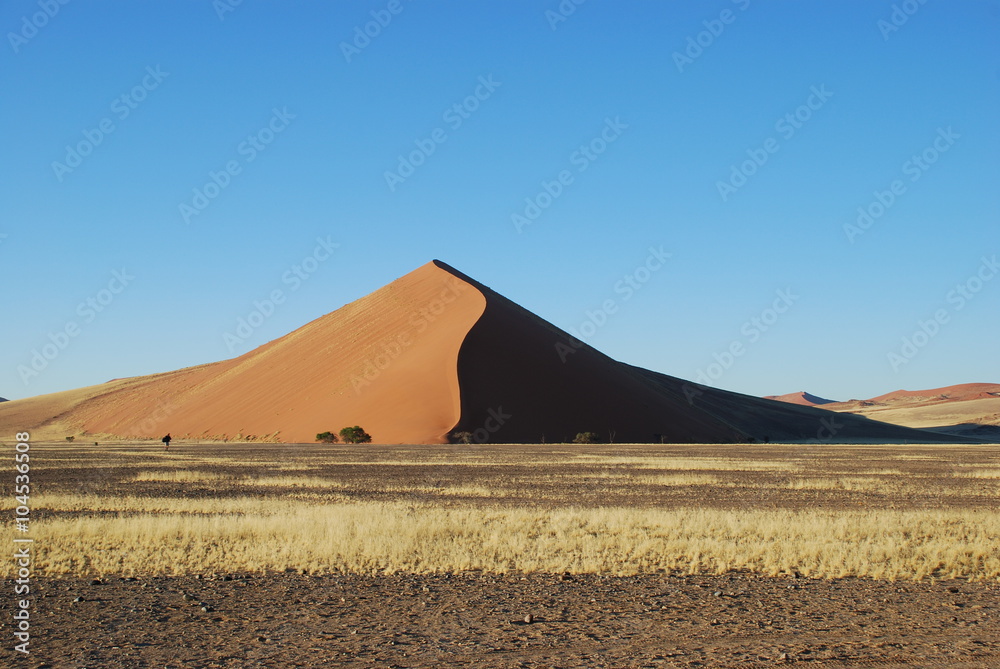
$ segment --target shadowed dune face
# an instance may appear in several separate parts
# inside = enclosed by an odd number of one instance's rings
[[[630,368],[573,339],[568,334],[470,278],[451,270],[478,288],[486,297],[486,311],[467,335],[458,360],[463,412],[455,431],[471,431],[475,442],[518,443],[569,442],[580,432],[595,432],[603,441],[628,442],[723,442],[742,441],[744,436],[719,419],[658,392]]]
[[[83,397],[78,390],[24,401],[35,403],[34,417],[51,417],[69,411],[66,422],[91,433],[156,438],[169,431],[175,436],[253,438],[297,442],[313,442],[317,433],[360,424],[380,443],[442,443],[461,415],[456,358],[463,339],[486,307],[482,293],[431,262],[377,291],[238,358],[164,374],[116,381],[93,388]]]
[[[776,401],[703,386],[653,371],[638,370],[667,393],[680,393],[690,398],[691,404],[711,414],[723,417],[736,428],[758,440],[833,443],[840,441],[868,441],[877,443],[916,442],[965,443],[965,439],[952,435],[943,435],[896,425],[849,414],[838,414],[825,409]]]
[[[472,432],[476,441],[535,443],[569,441],[579,432],[592,431],[605,441],[614,433],[614,442],[652,442],[725,443],[770,440],[830,442],[834,439],[900,441],[954,441],[956,437],[923,432],[854,416],[834,415],[820,409],[779,402],[706,387],[663,374],[617,362],[590,347],[576,342],[566,333],[460,272],[447,268],[477,288],[486,296],[486,310],[467,336],[458,360],[463,412],[456,430]]]

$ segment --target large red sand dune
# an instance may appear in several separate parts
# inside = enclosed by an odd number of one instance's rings
[[[5,403],[5,409],[16,409],[21,402],[35,405],[35,418],[61,416],[60,422],[94,434],[157,438],[169,430],[175,437],[235,439],[252,438],[293,442],[314,441],[316,433],[357,424],[368,430],[376,440],[386,443],[441,443],[460,415],[456,358],[465,335],[482,313],[486,303],[481,293],[432,262],[410,274],[295,331],[235,359],[157,375],[118,380],[89,389]]]
[[[96,386],[0,404],[0,430],[11,432],[30,429],[36,438],[59,438],[71,434],[97,438],[156,438],[169,431],[177,438],[310,442],[320,432],[357,424],[365,428],[377,443],[441,443],[454,439],[454,432],[469,432],[475,441],[536,443],[569,441],[579,432],[596,432],[601,439],[619,442],[738,442],[754,440],[837,441],[943,441],[956,439],[843,414],[831,423],[830,412],[721,391],[615,361],[442,262],[433,261],[375,292],[237,358],[161,374],[117,380]]]

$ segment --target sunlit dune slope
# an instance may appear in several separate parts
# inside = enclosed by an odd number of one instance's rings
[[[898,390],[866,400],[853,400],[826,405],[822,408],[834,411],[866,416],[873,419],[910,427],[929,429],[954,435],[968,436],[995,441],[1000,435],[1000,384],[980,383],[969,383],[918,391]]]
[[[867,401],[877,403],[893,403],[912,402],[931,403],[964,401],[1000,397],[1000,384],[984,383],[967,383],[927,390],[910,391],[904,390],[899,390],[872,398]]]
[[[60,429],[79,428],[89,433],[134,437],[157,437],[168,431],[176,437],[207,438],[251,438],[298,442],[314,441],[316,433],[359,424],[381,443],[442,443],[460,415],[456,359],[465,335],[484,310],[485,300],[477,290],[431,262],[373,293],[235,359],[157,375],[118,380],[93,388],[5,403],[0,413],[0,423],[7,425],[3,409],[29,419],[21,424],[38,424],[38,419],[55,417]]]
[[[779,401],[804,406],[816,406],[834,403],[834,400],[830,400],[810,394],[801,390],[800,392],[790,393],[782,395],[778,395],[766,396],[764,399]]]

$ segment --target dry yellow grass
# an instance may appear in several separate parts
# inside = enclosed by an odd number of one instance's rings
[[[33,527],[37,571],[44,574],[173,574],[221,571],[264,571],[291,568],[315,572],[448,572],[461,570],[632,573],[662,569],[716,573],[742,568],[773,575],[796,572],[818,577],[856,576],[895,579],[917,579],[930,576],[993,579],[1000,577],[1000,559],[995,540],[1000,534],[1000,515],[976,511],[831,511],[592,508],[537,509],[459,508],[393,503],[336,503],[319,505],[296,501],[267,501],[248,499],[196,501],[132,499],[97,501],[90,506],[127,513],[115,516],[39,520]],[[58,506],[61,501],[76,506],[81,500],[47,500],[46,506]],[[10,565],[4,562],[5,576],[10,576]]]
[[[678,473],[674,474],[646,475],[639,474],[630,476],[629,479],[633,482],[646,485],[663,486],[689,486],[712,485],[719,485],[723,482],[718,476],[710,474]]]
[[[648,474],[616,469],[617,470],[594,470],[583,473],[544,475],[537,476],[534,480],[524,479],[524,483],[536,483],[540,481],[558,481],[563,485],[572,485],[574,481],[603,481],[608,485],[617,486],[624,490],[635,485],[670,486],[709,485],[726,485],[727,481],[714,474],[690,473],[674,473]]]
[[[347,487],[344,483],[326,478],[314,476],[295,476],[288,475],[284,476],[245,477],[233,480],[236,485],[253,486],[284,487],[296,488],[301,487],[313,487],[333,489]]]
[[[198,470],[188,470],[167,469],[163,470],[148,470],[137,473],[131,480],[137,482],[201,483],[222,482],[231,485],[286,487],[343,487],[342,483],[326,478],[302,475],[296,476],[262,476],[236,475]]]
[[[977,469],[959,472],[956,475],[964,477],[982,479],[1000,479],[1000,468],[993,469],[989,468],[982,469]]]
[[[607,456],[586,454],[576,456],[575,460],[580,463],[604,466],[622,466],[639,469],[735,471],[785,471],[798,467],[795,463],[786,460],[782,461],[748,459],[744,457],[739,458],[707,457],[681,457]]]
[[[141,482],[152,482],[150,481],[184,483],[226,480],[232,478],[222,474],[198,470],[170,469],[158,470],[142,471],[133,476],[132,481]]]
[[[633,573],[663,569],[713,573],[744,569],[772,575],[794,571],[820,577],[855,576],[898,579],[934,577],[1000,578],[1000,519],[994,500],[1000,489],[1000,469],[992,452],[975,462],[937,450],[941,465],[931,470],[921,462],[905,472],[905,461],[922,461],[932,455],[861,447],[827,448],[823,452],[772,451],[767,458],[681,455],[557,452],[509,456],[504,450],[440,452],[404,457],[373,451],[328,458],[255,452],[251,461],[198,453],[166,453],[154,448],[107,452],[103,458],[73,458],[74,447],[37,449],[50,462],[83,462],[108,473],[98,481],[102,494],[74,494],[71,482],[53,493],[44,481],[32,497],[35,567],[38,574],[168,574],[296,569],[319,572],[447,572],[459,570]],[[907,499],[922,500],[921,509],[860,506],[889,494],[893,505]],[[708,497],[746,500],[746,508],[695,508]],[[798,508],[817,497],[839,500],[837,508]],[[753,508],[761,500],[794,500],[794,507]],[[10,541],[14,530],[7,524],[0,531],[0,541]],[[13,509],[13,497],[0,499],[0,511]],[[154,496],[108,493],[131,488]],[[0,575],[11,576],[11,562],[5,561]],[[589,503],[579,501],[583,490],[590,490]],[[943,507],[942,501],[956,500],[957,507]],[[200,492],[188,495],[192,483]]]
[[[96,515],[114,513],[126,515],[145,514],[152,515],[161,514],[165,516],[174,514],[235,515],[271,515],[276,506],[274,500],[254,496],[203,498],[113,496],[90,494],[37,494],[32,499],[33,512],[48,511],[92,512]],[[47,521],[37,520],[33,522],[32,531]],[[339,501],[342,497],[330,498]]]
[[[819,477],[817,478],[799,478],[791,480],[785,485],[788,489],[799,490],[846,490],[857,491],[874,489],[880,485],[886,486],[886,480],[873,477]],[[893,487],[898,487],[899,481],[892,481]]]

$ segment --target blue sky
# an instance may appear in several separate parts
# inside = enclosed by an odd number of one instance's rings
[[[805,390],[837,400],[972,381],[999,382],[1000,230],[1000,6],[999,2],[603,2],[253,2],[15,2],[0,8],[1,58],[0,268],[5,316],[0,335],[0,396],[19,398],[233,357],[330,312],[437,257],[621,361],[755,395]],[[241,342],[227,337],[258,308],[265,313]],[[282,299],[271,311],[264,302],[277,290]]]

